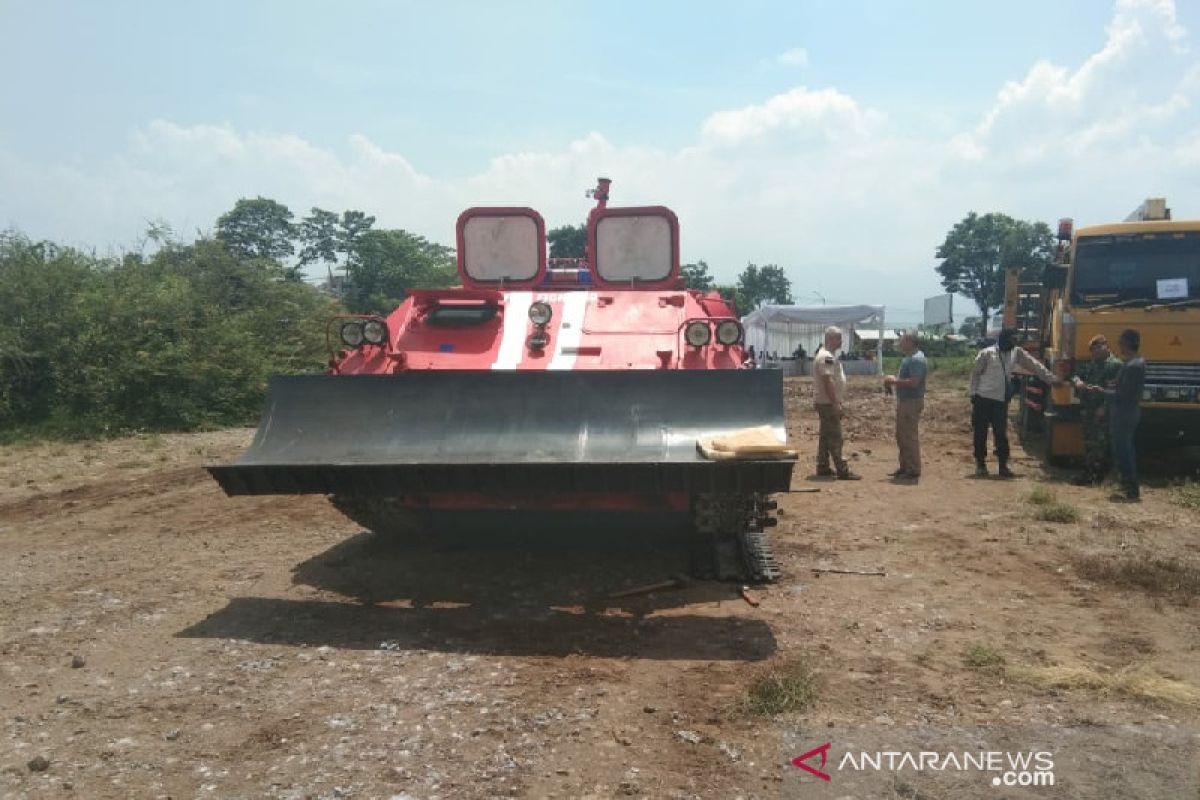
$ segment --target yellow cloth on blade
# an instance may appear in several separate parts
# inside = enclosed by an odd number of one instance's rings
[[[697,442],[698,449],[709,460],[748,459],[788,459],[797,457],[797,451],[787,447],[786,443],[779,440],[773,428],[769,426],[759,426],[711,436],[700,437]]]

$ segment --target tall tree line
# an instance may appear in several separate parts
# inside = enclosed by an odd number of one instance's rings
[[[217,221],[216,236],[234,256],[241,258],[265,258],[281,263],[295,255],[297,260],[285,269],[289,275],[298,279],[306,268],[315,265],[325,267],[328,286],[337,293],[348,310],[358,313],[388,313],[404,299],[408,289],[453,286],[457,276],[453,250],[402,229],[375,229],[376,218],[356,209],[338,213],[316,207],[297,223],[288,207],[268,198],[241,199]]]
[[[328,319],[339,312],[388,313],[414,288],[453,285],[457,278],[452,250],[404,230],[375,228],[375,218],[355,209],[336,213],[318,208],[298,221],[288,207],[267,197],[243,198],[216,220],[215,235],[179,242],[168,226],[153,223],[145,236],[153,251],[104,256],[27,237],[15,231],[0,232],[0,439],[21,436],[93,436],[145,430],[185,430],[253,422],[260,411],[269,375],[323,369],[327,357],[325,333]],[[305,270],[324,266],[329,290],[324,292],[304,280]]]
[[[309,284],[293,279],[279,263],[269,258],[234,256],[221,241],[204,238],[191,243],[165,242],[152,254],[104,257],[7,232],[0,234],[0,433],[5,438],[23,435],[90,436],[136,431],[185,430],[251,422],[258,415],[269,375],[319,369],[325,359],[324,324],[337,305]]]

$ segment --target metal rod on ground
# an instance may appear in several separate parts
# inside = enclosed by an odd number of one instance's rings
[[[682,576],[675,576],[669,580],[641,586],[610,594],[609,597],[613,599],[621,598],[667,590],[683,588],[687,582]]]
[[[818,576],[823,573],[841,574],[867,576],[881,576],[886,577],[886,572],[882,571],[873,571],[851,570],[831,568],[821,568],[815,567],[810,570]]]

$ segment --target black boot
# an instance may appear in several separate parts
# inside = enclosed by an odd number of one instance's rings
[[[1000,460],[998,472],[999,477],[1007,479],[1016,477],[1016,474],[1009,469],[1007,465],[1007,459]]]
[[[986,464],[984,460],[977,460],[976,462],[975,477],[980,478],[989,476]]]

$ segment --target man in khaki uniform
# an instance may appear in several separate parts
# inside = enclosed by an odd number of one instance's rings
[[[846,379],[842,365],[834,355],[842,343],[842,333],[839,328],[831,326],[824,332],[824,344],[814,356],[813,366],[815,405],[820,424],[816,475],[821,476],[835,476],[841,480],[859,480],[860,476],[852,472],[842,455],[843,443],[842,420],[845,416],[844,404],[846,393]]]
[[[905,480],[917,481],[921,473],[921,464],[919,434],[919,422],[923,410],[927,370],[926,358],[918,347],[917,333],[908,330],[900,336],[898,346],[905,356],[896,375],[889,375],[884,378],[885,387],[896,390],[896,437],[899,453],[899,469],[892,473],[892,477]]]

